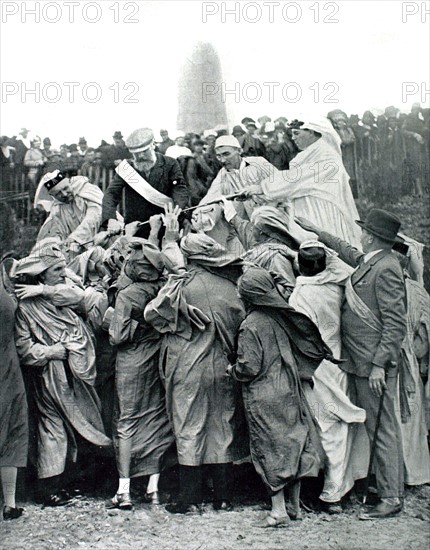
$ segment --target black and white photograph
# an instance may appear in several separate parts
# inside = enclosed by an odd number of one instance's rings
[[[7,550],[149,549],[165,550],[421,550],[430,546],[430,1],[376,0],[134,0],[1,0],[0,15],[0,548]]]

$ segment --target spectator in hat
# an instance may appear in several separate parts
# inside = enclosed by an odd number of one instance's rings
[[[78,145],[79,147],[79,154],[83,157],[84,157],[88,148],[87,142],[85,138],[86,137],[82,137],[80,138],[79,139]]]
[[[8,144],[10,139],[6,136],[0,136],[0,181],[1,187],[0,189],[2,192],[11,190],[12,185],[13,181],[13,173],[14,163],[13,150]]]
[[[214,172],[207,162],[204,149],[206,142],[199,138],[194,141],[192,147],[194,157],[201,168],[203,173],[203,180],[209,185],[213,180],[215,176]]]
[[[122,135],[120,131],[116,131],[113,136],[114,143],[106,149],[105,160],[105,166],[110,169],[114,169],[122,160],[127,159],[131,159],[132,156],[125,143]]]
[[[51,141],[49,137],[47,137],[43,139],[43,152],[46,158],[49,159],[51,156]]]
[[[60,153],[63,159],[68,158],[69,154],[69,146],[66,144],[62,144],[60,147]]]
[[[290,161],[294,158],[296,152],[295,148],[289,138],[286,131],[279,127],[276,127],[274,123],[270,122],[265,124],[265,135],[267,136],[267,140],[265,144],[266,148],[266,159],[279,170],[289,170]]]
[[[372,209],[364,222],[356,221],[362,229],[361,242],[363,253],[349,243],[326,232],[307,220],[300,218],[296,220],[304,229],[316,233],[321,242],[339,254],[340,259],[355,269],[345,284],[345,298],[341,308],[342,354],[349,361],[339,366],[348,373],[356,393],[356,404],[366,411],[366,427],[370,442],[373,438],[378,416],[380,423],[376,441],[375,466],[378,494],[380,501],[374,508],[359,516],[363,520],[384,518],[398,514],[403,507],[404,473],[403,453],[400,427],[396,418],[398,371],[402,343],[407,331],[405,298],[405,285],[402,269],[392,249],[398,237],[401,222],[395,215],[380,209]],[[385,392],[380,417],[378,413],[381,395]]]
[[[71,144],[68,149],[69,153],[68,159],[64,161],[63,169],[70,175],[77,175],[83,163],[83,159],[80,154],[77,144]]]
[[[414,103],[409,114],[406,117],[403,127],[403,132],[406,138],[406,164],[409,182],[412,184],[413,194],[421,198],[423,194],[422,176],[425,166],[428,161],[426,153],[426,146],[424,138],[426,131],[424,120],[421,113],[422,109],[420,103]]]
[[[176,160],[156,152],[155,148],[153,131],[148,128],[141,128],[134,131],[127,140],[126,144],[134,159],[130,163],[133,167],[154,189],[172,199],[175,204],[183,208],[189,206],[189,191],[179,166]],[[113,232],[121,230],[121,225],[116,218],[116,208],[122,199],[123,189],[125,197],[125,210],[124,215],[126,224],[134,221],[147,222],[151,216],[163,213],[162,208],[154,204],[131,188],[121,176],[115,174],[112,181],[105,192],[103,200],[102,225]],[[149,224],[141,227],[135,236],[146,238],[149,234],[150,229]]]
[[[175,142],[169,137],[168,132],[166,129],[161,129],[160,132],[161,139],[161,143],[159,143],[157,147],[157,151],[162,154],[166,154],[167,149],[175,144]]]
[[[238,139],[245,134],[245,132],[244,128],[240,125],[237,125],[233,127],[232,134],[236,139]]]
[[[27,178],[28,178],[30,197],[33,198],[38,183],[43,172],[43,168],[48,160],[41,149],[41,140],[39,136],[35,136],[31,143],[31,148],[26,153],[24,159],[24,165],[28,170]]]
[[[30,130],[24,127],[20,131],[18,136],[12,140],[11,145],[15,150],[14,158],[15,166],[15,172],[19,182],[28,171],[24,165],[24,159],[27,152],[30,148],[31,144],[30,140],[28,136]]]
[[[257,125],[252,119],[246,122],[246,133],[238,139],[239,143],[242,148],[242,153],[244,157],[266,157],[266,149],[262,141],[256,136]]]

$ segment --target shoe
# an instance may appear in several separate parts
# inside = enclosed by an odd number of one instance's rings
[[[49,495],[49,496],[44,498],[43,501],[43,507],[57,507],[64,506],[69,504],[73,501],[72,500],[69,496],[60,492],[58,493]]]
[[[153,505],[159,505],[160,503],[159,493],[158,491],[154,491],[154,492],[145,494],[145,500]]]
[[[284,527],[288,526],[291,520],[288,515],[286,516],[272,516],[270,513],[264,520],[256,525],[256,527],[263,528],[275,528]]]
[[[330,515],[335,515],[342,514],[343,510],[340,501],[338,502],[330,502],[320,501],[320,505],[321,511],[329,514]]]
[[[128,493],[119,494],[117,493],[114,497],[106,502],[105,507],[107,509],[115,509],[128,510],[132,510],[133,506],[132,502],[130,498],[130,494]]]
[[[215,501],[214,500],[213,505],[214,510],[219,511],[232,511],[233,509],[233,505],[228,501]]]
[[[300,508],[298,508],[298,509],[289,503],[286,503],[286,510],[288,515],[291,520],[296,521],[302,521],[303,518],[301,512]]]
[[[195,513],[201,514],[200,506],[193,504],[188,504],[181,502],[175,503],[168,504],[164,507],[169,513],[176,514],[197,514]]]
[[[360,513],[358,517],[361,520],[365,520],[380,519],[384,518],[391,517],[401,512],[402,508],[402,504],[391,505],[384,502],[381,502],[368,511]]]
[[[15,508],[7,506],[4,506],[3,511],[3,520],[9,520],[18,519],[23,514],[24,510],[23,508]]]

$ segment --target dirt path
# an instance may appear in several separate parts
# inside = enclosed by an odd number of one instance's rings
[[[429,547],[430,540],[429,521],[429,508],[430,486],[408,491],[404,511],[396,518],[367,522],[359,521],[356,516],[358,507],[350,506],[344,514],[336,517],[325,514],[304,513],[303,521],[291,523],[291,527],[279,529],[263,529],[256,527],[256,523],[263,519],[267,512],[263,510],[263,503],[246,506],[237,505],[234,512],[213,512],[211,505],[206,505],[204,514],[200,516],[177,516],[167,513],[162,505],[152,510],[148,505],[137,502],[134,512],[105,511],[103,498],[83,498],[68,508],[44,509],[36,505],[27,505],[24,517],[14,522],[0,522],[0,549],[85,549],[90,548],[107,549],[216,550],[341,549],[397,550],[410,549],[422,550]]]

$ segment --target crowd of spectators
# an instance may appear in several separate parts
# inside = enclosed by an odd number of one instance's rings
[[[373,200],[383,197],[413,194],[420,197],[429,189],[429,110],[416,103],[407,115],[394,106],[387,107],[382,115],[376,116],[369,110],[360,117],[354,114],[349,116],[339,108],[327,114],[342,141],[343,162],[350,177],[350,182],[354,197],[364,197]],[[121,131],[115,131],[110,145],[103,139],[99,146],[89,146],[84,136],[78,139],[78,143],[62,144],[59,149],[53,148],[49,137],[42,139],[36,135],[29,137],[30,131],[23,127],[17,136],[0,138],[1,191],[10,195],[17,192],[29,192],[31,200],[43,174],[58,168],[70,175],[84,175],[104,190],[108,185],[114,169],[122,160],[131,158]],[[221,167],[214,150],[215,138],[229,133],[227,126],[220,125],[200,133],[177,133],[172,140],[167,130],[161,128],[156,151],[177,159],[190,188],[193,204],[197,204],[206,191]],[[243,157],[256,156],[264,157],[279,170],[287,170],[298,151],[292,139],[292,130],[299,125],[299,121],[280,117],[275,120],[263,115],[256,121],[248,117],[242,119],[241,124],[235,125],[231,133],[240,141]]]

